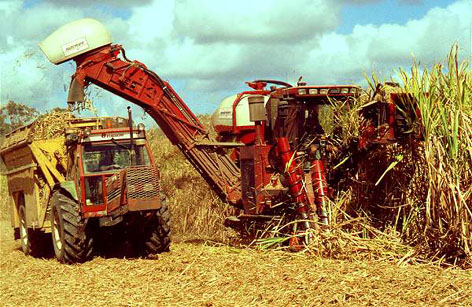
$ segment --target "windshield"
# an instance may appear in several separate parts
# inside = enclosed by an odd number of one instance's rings
[[[127,166],[131,165],[131,150],[126,148],[129,147],[129,143],[122,142],[120,146],[113,144],[102,144],[98,145],[94,144],[85,145],[83,159],[85,173],[91,173],[115,170],[124,168]],[[135,146],[136,165],[150,165],[150,159],[146,148],[144,145]]]

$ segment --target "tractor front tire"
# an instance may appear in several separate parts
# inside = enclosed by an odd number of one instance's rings
[[[91,259],[93,251],[93,237],[91,233],[91,228],[87,219],[82,218],[79,211],[79,204],[74,200],[60,191],[55,191],[51,199],[51,222],[52,238],[55,255],[60,262],[69,264],[76,263],[81,263]]]
[[[150,216],[144,216],[145,220],[144,225],[144,232],[142,238],[144,240],[143,244],[144,250],[143,249],[144,256],[149,256],[169,251],[171,242],[170,237],[171,233],[170,224],[170,212],[169,212],[165,196],[161,196],[161,208],[149,213],[146,213]]]
[[[20,225],[19,231],[20,235],[21,246],[22,250],[25,255],[30,255],[34,257],[38,257],[42,256],[45,250],[45,246],[44,241],[45,234],[41,231],[28,228],[26,220],[26,208],[24,203],[20,203],[18,210]]]

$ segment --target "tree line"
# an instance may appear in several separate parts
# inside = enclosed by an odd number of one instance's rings
[[[40,114],[36,108],[28,106],[22,103],[18,103],[13,101],[8,101],[8,103],[0,108],[0,136],[3,138],[6,134],[19,127],[29,123],[35,119]]]

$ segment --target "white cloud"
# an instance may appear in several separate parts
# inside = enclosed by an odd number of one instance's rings
[[[85,12],[76,8],[60,8],[48,3],[42,3],[32,7],[24,8],[21,1],[0,1],[0,8],[5,9],[0,11],[0,17],[2,17],[2,34],[0,34],[0,104],[10,100],[31,104],[42,111],[55,107],[65,107],[65,100],[66,94],[63,87],[68,85],[73,68],[70,62],[60,66],[55,66],[48,62],[39,49],[37,44],[55,29],[68,22],[85,17]],[[115,18],[97,10],[94,17],[101,19],[115,36],[122,36],[118,33],[128,33],[127,24],[119,18]]]
[[[363,4],[376,3],[380,1],[378,0],[345,0],[343,1],[347,3],[358,4]],[[414,1],[416,0],[412,0]]]
[[[442,60],[453,43],[459,43],[465,54],[470,54],[470,21],[472,17],[472,1],[459,1],[446,8],[433,8],[421,19],[413,20],[401,25],[397,24],[386,24],[378,26],[369,25],[355,26],[351,34],[345,35],[333,33],[324,35],[320,41],[320,45],[311,49],[306,62],[302,63],[299,67],[312,67],[312,72],[306,71],[308,77],[319,79],[319,73],[323,74],[321,80],[356,80],[362,78],[361,73],[364,72],[370,74],[373,69],[388,78],[398,66],[407,66],[411,63],[413,55],[424,64],[430,65],[434,62]]]
[[[147,4],[153,1],[151,0],[135,0],[131,1],[127,0],[101,0],[99,4],[104,4],[111,5],[119,7],[124,7],[139,6]],[[48,2],[54,4],[58,6],[72,6],[76,7],[79,6],[96,5],[98,1],[94,0],[83,0],[79,1],[73,0],[45,0],[45,2]]]
[[[188,36],[201,43],[212,42],[236,41],[244,44],[249,41],[260,42],[279,42],[284,41],[288,43],[298,42],[305,39],[309,39],[316,35],[335,28],[339,20],[339,13],[341,6],[331,1],[321,0],[305,0],[287,1],[283,0],[235,1],[193,0],[176,1],[176,9],[175,30],[180,35]]]
[[[262,78],[279,79],[292,82],[302,75],[307,82],[328,83],[350,83],[363,82],[363,72],[369,73],[374,69],[388,76],[394,67],[410,65],[412,53],[424,63],[441,60],[454,41],[465,47],[464,54],[470,54],[470,21],[472,17],[472,2],[467,0],[458,1],[448,7],[431,9],[424,17],[404,24],[358,25],[348,34],[335,33],[340,21],[342,5],[370,1],[348,0],[334,3],[328,0],[268,1],[229,1],[160,0],[148,1],[142,0],[137,6],[129,7],[129,16],[126,20],[88,5],[66,6],[50,1],[24,8],[21,1],[0,1],[0,16],[4,31],[0,34],[1,102],[8,98],[29,103],[42,109],[63,105],[66,95],[63,89],[73,71],[71,64],[53,66],[40,54],[37,43],[62,24],[83,17],[98,18],[110,29],[114,42],[124,45],[128,58],[140,61],[169,81],[195,112],[210,112],[222,98],[245,88],[243,81]],[[102,95],[96,99],[102,103],[101,110],[120,112],[127,103],[110,95]]]
[[[130,28],[130,33],[133,39],[141,43],[155,40],[161,38],[168,38],[171,34],[173,30],[174,12],[174,1],[164,0],[155,0],[144,6],[132,8],[132,14],[128,21]]]
[[[19,47],[10,49],[7,53],[2,53],[1,57],[2,63],[8,63],[0,68],[1,95],[1,100],[2,104],[9,100],[30,104],[36,107],[49,108],[55,107],[54,101],[51,101],[53,90],[62,89],[64,82],[64,76],[61,70],[55,70],[48,65],[43,65],[39,64],[42,60],[42,54],[30,48]]]
[[[399,0],[399,2],[400,2],[413,5],[421,4],[424,1],[422,0]]]

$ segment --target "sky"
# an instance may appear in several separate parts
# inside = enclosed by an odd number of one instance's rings
[[[459,44],[462,59],[472,55],[472,0],[278,0],[239,1],[213,0],[107,0],[103,1],[83,0],[0,0],[0,16],[2,30],[0,34],[0,101],[3,105],[10,100],[27,104],[43,112],[55,107],[65,107],[68,87],[75,65],[72,61],[57,66],[49,62],[39,49],[38,44],[61,25],[87,16],[99,20],[109,29],[114,43],[123,44],[128,58],[140,61],[170,83],[195,113],[212,113],[224,98],[246,89],[244,82],[259,79],[277,79],[294,84],[301,75],[308,84],[324,84],[349,83],[365,85],[365,74],[369,75],[373,72],[388,80],[400,67],[408,68],[414,57],[427,67],[444,59],[452,44]],[[126,115],[127,102],[98,88],[92,88],[91,96],[99,115]],[[132,108],[147,123],[153,122],[137,107]]]

